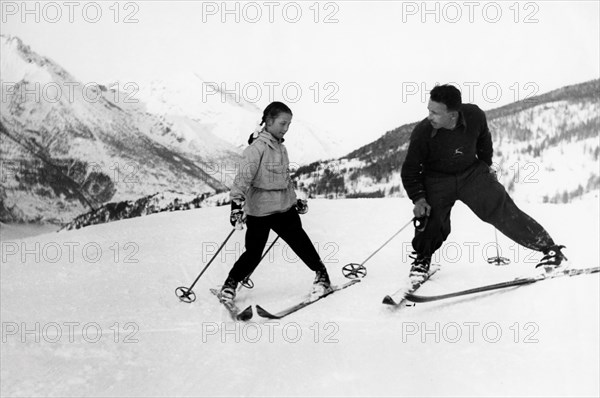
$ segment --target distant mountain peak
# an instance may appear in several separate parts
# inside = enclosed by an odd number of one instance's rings
[[[169,189],[192,193],[219,192],[227,189],[227,182],[218,173],[220,169],[239,161],[239,149],[210,133],[200,124],[184,116],[169,121],[146,111],[146,104],[140,101],[125,103],[123,93],[117,93],[122,87],[111,85],[111,92],[101,85],[85,86],[55,62],[34,52],[17,37],[1,36],[0,41],[1,50],[0,73],[2,80],[1,124],[2,146],[0,150],[3,161],[12,172],[7,174],[0,189],[0,220],[32,221],[47,220],[67,221],[78,214],[107,201],[133,199],[152,193]],[[49,96],[44,84],[51,84],[55,92]]]
[[[138,80],[139,90],[136,94],[147,106],[148,111],[166,119],[184,116],[197,122],[212,134],[225,140],[236,147],[245,147],[249,135],[261,119],[263,110],[255,103],[245,100],[243,96],[229,91],[234,89],[235,85],[227,85],[222,82],[207,81],[197,72],[189,72],[158,79]],[[291,161],[302,164],[339,155],[339,143],[333,139],[332,135],[300,119],[295,119],[292,128],[287,147]]]
[[[49,58],[36,53],[17,36],[0,35],[0,52],[2,55],[0,62],[0,70],[2,70],[1,80],[5,82],[17,83],[22,81],[26,81],[32,83],[46,84],[58,80],[75,82],[75,78],[69,74],[66,70]]]

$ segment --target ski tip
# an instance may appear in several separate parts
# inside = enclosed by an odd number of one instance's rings
[[[383,299],[382,302],[383,304],[392,305],[397,305],[397,304],[390,295],[386,295]]]
[[[263,308],[259,305],[256,305],[257,314],[262,317],[264,318],[273,319],[279,319],[278,317],[270,313]]]
[[[252,306],[250,305],[245,309],[237,314],[236,319],[242,321],[246,321],[252,318],[253,314]]]

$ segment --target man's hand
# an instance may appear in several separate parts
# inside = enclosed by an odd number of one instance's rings
[[[415,217],[420,218],[425,216],[429,216],[431,211],[431,207],[427,202],[425,198],[421,198],[414,203],[413,213]]]

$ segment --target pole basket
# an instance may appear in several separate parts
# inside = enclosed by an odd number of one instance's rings
[[[252,289],[254,286],[254,284],[252,280],[248,277],[241,282],[241,284],[242,286],[248,289]]]
[[[360,279],[365,277],[367,273],[367,269],[364,265],[356,263],[350,263],[342,267],[342,272],[345,277],[349,279]]]
[[[495,256],[497,257],[491,257],[487,259],[487,262],[490,264],[498,266],[502,266],[510,264],[510,260],[508,258],[499,256]]]
[[[175,290],[175,292],[180,301],[187,303],[191,303],[195,301],[196,300],[196,296],[194,292],[187,287],[181,286]]]

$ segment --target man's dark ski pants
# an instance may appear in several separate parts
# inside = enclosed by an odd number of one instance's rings
[[[425,180],[426,199],[431,208],[431,212],[425,230],[421,232],[416,232],[412,243],[415,251],[420,254],[430,256],[439,249],[450,233],[451,228],[450,221],[451,210],[456,200],[462,201],[482,220],[493,225],[506,236],[522,246],[539,252],[555,243],[544,228],[532,218],[526,214],[517,207],[504,188],[489,171],[489,167],[484,163],[479,161],[464,172],[455,175],[427,176]]]

